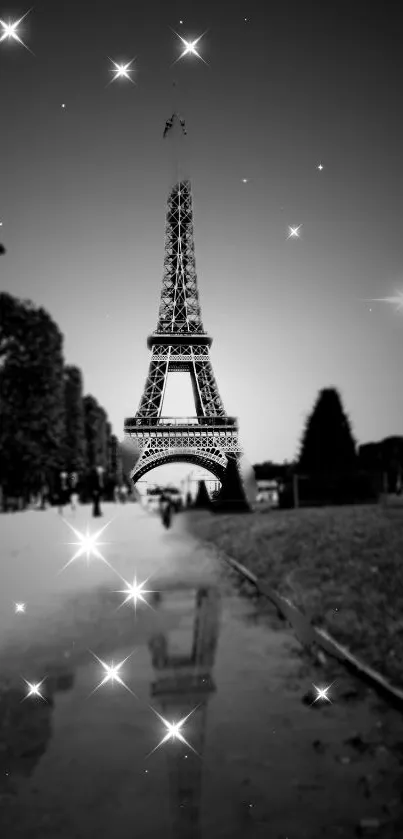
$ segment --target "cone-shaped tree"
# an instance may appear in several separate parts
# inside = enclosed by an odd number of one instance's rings
[[[206,485],[204,481],[199,481],[197,493],[194,503],[194,508],[199,509],[209,508],[211,506],[211,502],[207,490]]]
[[[349,421],[343,409],[341,399],[337,390],[332,388],[328,388],[320,391],[312,412],[307,421],[302,440],[301,449],[297,470],[301,473],[311,474],[348,472],[356,467],[356,445],[351,430]]]
[[[74,471],[82,473],[85,468],[86,441],[85,436],[85,424],[83,400],[83,386],[82,375],[80,369],[74,366],[65,366],[64,371],[65,420],[65,465],[68,471]]]

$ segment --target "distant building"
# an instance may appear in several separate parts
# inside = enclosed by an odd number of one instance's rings
[[[279,498],[279,486],[278,481],[274,480],[257,480],[257,496],[256,501],[259,503],[269,503],[273,506],[278,506]]]

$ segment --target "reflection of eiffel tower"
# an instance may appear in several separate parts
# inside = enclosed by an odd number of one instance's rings
[[[154,636],[150,641],[154,669],[163,673],[152,685],[151,694],[159,700],[162,715],[170,722],[177,722],[197,707],[184,727],[184,736],[195,750],[196,754],[178,741],[164,745],[168,756],[169,766],[171,801],[173,809],[173,834],[176,839],[200,839],[200,815],[202,776],[202,757],[204,742],[208,700],[216,689],[211,672],[214,662],[218,637],[220,610],[220,595],[213,586],[198,589],[196,596],[196,613],[193,631],[193,648],[190,656],[169,655],[167,637],[162,634]]]

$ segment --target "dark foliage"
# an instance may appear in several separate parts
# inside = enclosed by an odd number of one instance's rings
[[[311,475],[324,473],[328,474],[353,471],[357,464],[356,445],[351,432],[349,420],[344,412],[339,394],[336,389],[330,388],[321,390],[311,414],[307,421],[301,445],[301,451],[297,468],[299,473]]]
[[[86,471],[92,470],[94,466],[101,466],[106,470],[108,466],[107,437],[107,417],[104,410],[93,396],[87,395],[83,399],[85,426],[86,448]]]
[[[268,480],[285,479],[290,472],[292,471],[293,465],[286,462],[282,464],[279,464],[269,461],[253,466],[256,480]]]
[[[392,493],[397,492],[401,492],[403,472],[403,437],[396,436],[385,439],[378,443],[369,443],[359,447],[358,455],[360,467],[378,474],[381,473],[386,475],[388,491]]]
[[[5,254],[6,252],[6,247],[5,249],[4,245],[0,244],[0,254]]]
[[[62,449],[64,430],[63,356],[62,352],[63,338],[57,326],[45,310],[36,307],[28,301],[21,301],[3,292],[0,296],[1,323],[0,328],[0,381],[1,403],[0,448],[0,469],[3,486],[10,495],[26,494],[27,490],[36,491],[44,477],[49,478],[49,473],[61,468],[63,455]]]
[[[65,416],[64,460],[66,471],[82,473],[86,465],[86,448],[85,425],[83,397],[83,387],[82,374],[79,368],[72,366],[66,366],[64,369],[64,394]]]
[[[382,488],[379,476],[365,472],[355,471],[354,472],[325,474],[317,474],[310,477],[303,477],[298,479],[298,503],[300,507],[373,503],[378,500]],[[279,507],[284,510],[294,507],[293,481],[287,480],[281,488],[279,496]]]

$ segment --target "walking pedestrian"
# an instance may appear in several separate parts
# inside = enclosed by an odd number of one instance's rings
[[[93,517],[99,517],[103,515],[100,506],[100,502],[103,494],[104,486],[104,469],[100,466],[96,466],[92,471],[90,481],[90,485],[93,504],[93,509],[92,513]]]
[[[59,514],[63,515],[63,510],[64,506],[68,503],[70,495],[68,484],[68,474],[65,470],[59,473],[59,479],[58,498],[59,502],[58,509]]]
[[[171,524],[172,514],[172,504],[169,495],[163,492],[160,497],[159,505],[160,507],[160,513],[163,525],[167,528],[169,528]]]
[[[78,501],[79,494],[78,489],[78,475],[76,472],[72,472],[70,476],[70,481],[71,499],[70,497],[71,504],[71,508],[74,512],[76,510]]]

